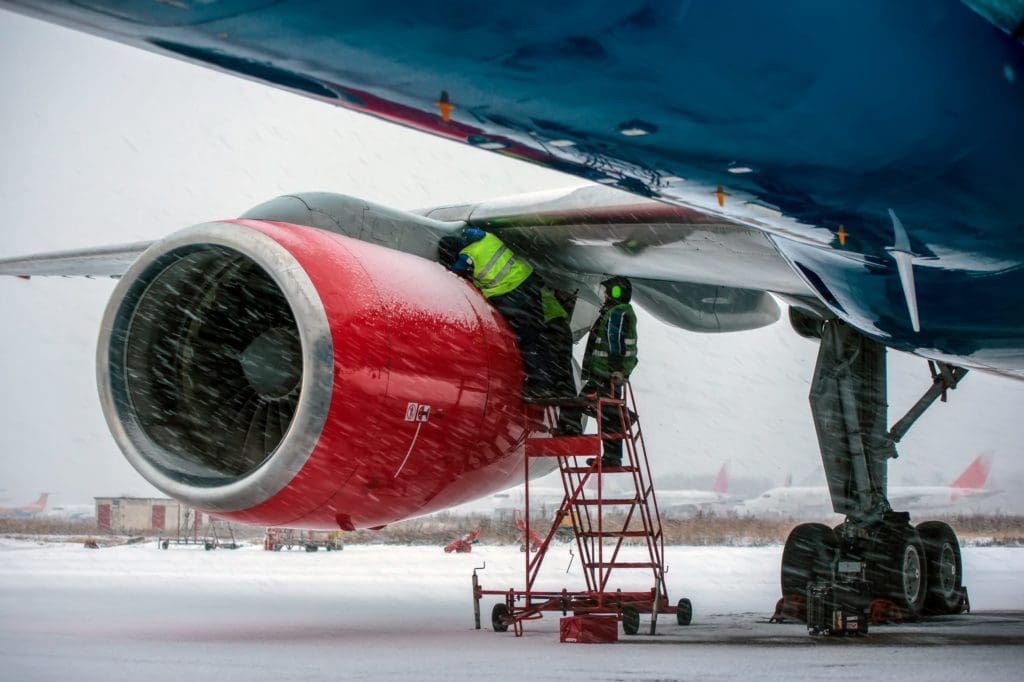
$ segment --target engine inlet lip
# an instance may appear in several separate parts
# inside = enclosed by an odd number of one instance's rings
[[[97,348],[97,379],[102,411],[117,444],[133,467],[147,480],[167,495],[208,511],[232,512],[249,508],[269,500],[295,477],[314,451],[327,418],[333,389],[333,347],[327,316],[315,286],[295,257],[275,240],[256,229],[232,222],[214,222],[188,227],[152,245],[127,270],[115,289],[104,313]],[[167,257],[177,251],[207,247],[220,246],[236,251],[256,263],[270,276],[290,306],[298,328],[302,359],[302,386],[292,422],[271,457],[254,470],[208,487],[182,481],[155,463],[177,458],[148,436],[131,409],[124,387],[126,382],[123,376],[127,344],[125,331],[131,323],[133,306],[145,293],[149,284],[166,268]]]

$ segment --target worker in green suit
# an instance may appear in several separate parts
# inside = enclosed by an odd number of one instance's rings
[[[612,277],[600,283],[605,297],[597,319],[591,329],[582,364],[583,396],[590,398],[600,397],[622,399],[625,381],[637,365],[637,324],[636,315],[631,305],[631,283],[625,277]],[[611,406],[603,409],[600,416],[602,432],[607,436],[622,433],[622,421],[618,408]],[[622,462],[622,439],[608,440],[603,442],[602,467],[620,466]],[[567,419],[572,425],[570,431],[580,432],[579,418]]]

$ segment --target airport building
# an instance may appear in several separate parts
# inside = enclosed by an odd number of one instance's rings
[[[99,530],[115,533],[142,533],[154,531],[179,531],[189,533],[200,528],[204,521],[202,513],[168,498],[99,497],[95,498],[97,526]]]

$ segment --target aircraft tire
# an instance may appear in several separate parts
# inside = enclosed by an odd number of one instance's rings
[[[872,587],[873,596],[889,600],[899,608],[906,619],[916,619],[921,615],[928,592],[927,562],[924,544],[917,530],[908,524],[886,524],[871,541],[869,551],[864,552],[868,565],[868,579]]]
[[[505,603],[497,603],[492,607],[491,618],[492,627],[495,632],[507,632],[511,620],[509,610]]]
[[[964,596],[961,550],[955,531],[946,523],[935,521],[928,521],[917,525],[917,530],[923,543],[927,562],[927,592],[923,612],[934,615],[953,614],[961,612]]]
[[[797,526],[790,532],[783,550],[781,572],[782,595],[806,597],[807,583],[822,579],[829,579],[832,575],[832,565],[838,550],[838,542],[834,531],[826,525],[818,523],[805,523]]]

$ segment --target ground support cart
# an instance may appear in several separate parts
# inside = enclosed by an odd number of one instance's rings
[[[183,512],[179,504],[178,519],[175,537],[158,537],[158,547],[165,550],[172,546],[202,546],[208,551],[219,548],[230,549],[236,549],[240,547],[236,540],[230,523],[219,521],[211,516],[206,524],[202,524],[202,514],[186,507]],[[199,534],[202,527],[203,533]]]
[[[276,527],[267,527],[264,542],[264,549],[270,551],[290,550],[294,547],[301,547],[307,552],[315,552],[322,548],[328,551],[339,551],[344,549],[341,531],[323,531]]]

